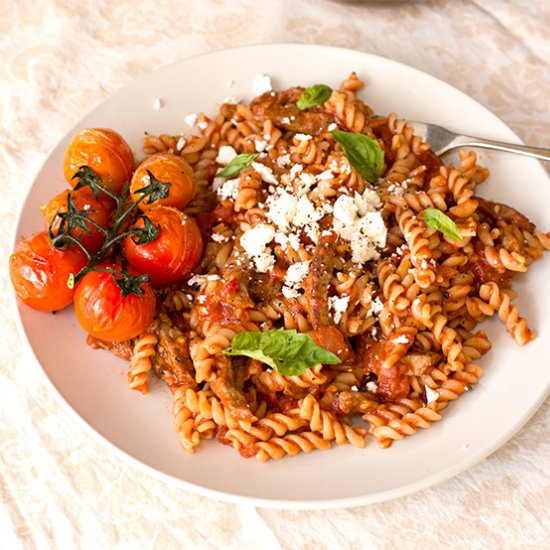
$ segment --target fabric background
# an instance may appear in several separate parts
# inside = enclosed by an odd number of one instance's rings
[[[546,0],[441,0],[398,2],[334,2],[327,0],[157,0],[151,3],[128,0],[0,0],[0,178],[3,190],[0,206],[0,243],[2,255],[0,297],[0,345],[0,546],[7,548],[281,548],[286,549],[365,548],[369,549],[418,548],[550,548],[550,407],[548,400],[520,433],[485,461],[447,482],[424,492],[378,505],[318,512],[279,511],[227,504],[189,494],[142,473],[80,431],[80,424],[62,408],[26,357],[12,317],[7,262],[16,215],[41,161],[71,126],[95,104],[137,76],[190,55],[220,48],[257,43],[298,42],[337,45],[382,55],[416,67],[451,83],[488,107],[531,144],[550,147],[550,3]]]

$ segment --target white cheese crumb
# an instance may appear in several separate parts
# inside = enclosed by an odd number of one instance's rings
[[[261,272],[265,272],[271,269],[274,265],[275,259],[267,246],[275,238],[275,228],[269,224],[262,223],[245,231],[241,236],[240,243],[248,257],[252,259],[255,263],[257,270]]]
[[[226,145],[228,146],[221,146],[218,152],[218,154],[215,160],[218,163],[222,165],[226,165],[230,162],[237,156],[237,152],[235,150],[232,146]]]
[[[297,200],[296,196],[280,189],[279,191],[267,197],[267,202],[268,207],[267,218],[271,221],[282,231],[287,231],[296,214],[297,206]]]
[[[373,393],[376,393],[378,389],[378,385],[374,382],[373,381],[369,381],[366,385],[367,390]]]
[[[399,336],[392,339],[391,342],[395,344],[408,344],[409,342],[409,340],[405,334],[403,334]]]
[[[299,294],[297,290],[291,287],[284,285],[282,288],[282,293],[284,297],[288,299],[295,298],[299,296]]]
[[[236,105],[240,103],[240,99],[237,98],[232,96],[228,96],[230,97],[226,97],[222,102],[222,104]]]
[[[186,142],[186,140],[183,136],[179,138],[176,145],[176,150],[178,151],[182,151],[185,146]]]
[[[267,166],[263,164],[256,162],[252,162],[252,166],[255,171],[259,173],[263,181],[269,184],[277,184],[278,182],[277,178],[274,175],[272,169]]]
[[[234,84],[234,80],[230,79],[226,81],[226,86],[227,88],[231,88]]]
[[[197,126],[200,130],[205,130],[208,126],[208,122],[204,121],[202,121],[198,123]]]
[[[312,136],[307,134],[303,134],[297,133],[299,134],[295,134],[294,138],[300,141],[308,141],[312,139]]]
[[[188,279],[187,283],[189,286],[202,285],[205,281],[206,283],[206,276],[202,275],[193,275],[192,277]]]
[[[331,171],[329,170],[325,170],[316,176],[316,179],[319,180],[330,180],[335,178],[335,174]]]
[[[153,103],[153,107],[155,110],[159,110],[163,105],[163,104],[162,100],[158,97],[154,99]]]
[[[293,287],[299,287],[304,279],[307,275],[309,271],[310,264],[309,260],[301,262],[297,262],[291,265],[288,269],[285,276],[285,282],[288,286]]]
[[[254,94],[258,96],[264,93],[272,90],[271,78],[267,75],[259,73],[254,77],[252,84],[252,90]]]
[[[290,118],[288,117],[284,117],[281,119],[281,123],[286,124],[290,124]]]
[[[218,233],[212,233],[211,236],[212,240],[219,243],[223,243],[229,241],[229,237],[225,235]]]
[[[432,390],[429,386],[425,385],[425,389],[426,397],[427,404],[434,402],[439,398],[439,394],[437,390]]]
[[[384,306],[380,298],[376,297],[371,303],[370,308],[368,312],[368,315],[375,315],[379,313],[383,310]]]
[[[284,168],[289,165],[291,164],[290,154],[284,154],[286,155],[282,155],[277,158],[277,164],[280,168]]]
[[[355,392],[359,390],[358,386],[354,385],[353,384],[350,388],[350,390]]]
[[[330,132],[337,129],[338,127],[338,125],[337,124],[333,122],[334,123],[329,124],[328,129]]]
[[[267,141],[254,139],[254,143],[256,152],[260,153],[264,151],[267,147],[268,144]]]
[[[187,115],[184,118],[185,123],[189,125],[190,126],[194,126],[197,120],[198,116],[196,113],[191,113]]]
[[[329,297],[328,300],[329,310],[332,314],[333,319],[336,324],[338,324],[342,316],[346,311],[348,307],[349,303],[350,297],[345,295],[340,297],[338,296]]]
[[[235,200],[237,196],[239,187],[239,178],[231,179],[227,180],[221,177],[215,177],[213,183],[213,188],[216,193],[223,199],[231,199]]]

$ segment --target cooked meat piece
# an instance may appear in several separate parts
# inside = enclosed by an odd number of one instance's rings
[[[112,342],[100,339],[89,335],[87,338],[87,344],[94,349],[104,349],[125,360],[130,360],[133,351],[133,347],[131,341],[129,340],[122,342]]]
[[[327,326],[332,326],[334,323],[329,315],[328,304],[328,296],[329,286],[335,262],[334,253],[334,248],[338,237],[333,233],[320,237],[313,254],[308,274],[303,285],[307,301],[307,305],[310,321],[314,329]]]
[[[165,373],[165,378],[172,378],[166,377],[166,373],[171,373],[173,376],[173,380],[166,380],[171,384],[185,385],[190,388],[196,389],[197,385],[195,381],[193,365],[189,353],[189,336],[185,334],[175,327],[165,323],[161,323],[157,333],[159,342],[158,347],[158,359],[157,364]]]
[[[336,326],[328,326],[324,327],[321,327],[308,333],[316,344],[331,352],[341,359],[344,362],[353,363],[355,359],[355,354],[342,332]]]
[[[471,270],[477,282],[481,285],[493,281],[502,287],[509,287],[514,272],[506,270],[505,268],[491,265],[486,259],[484,251],[484,246],[481,244],[476,246],[473,254],[469,256],[468,266]]]
[[[441,354],[436,352],[424,352],[420,353],[408,353],[399,361],[408,368],[404,373],[408,375],[414,375],[419,376],[425,374],[428,369],[434,366],[442,360]]]
[[[503,221],[508,224],[516,226],[523,230],[531,232],[535,231],[535,225],[524,215],[513,208],[501,203],[486,200],[479,197],[475,197],[479,203],[478,210],[486,215],[495,224],[501,221]]]
[[[217,376],[210,382],[211,388],[227,409],[231,416],[237,420],[252,421],[256,419],[248,407],[246,398],[240,389],[237,388],[234,381],[234,374],[231,362],[227,357],[222,354],[218,354],[215,360],[217,368]]]
[[[317,106],[302,112],[296,105],[297,102],[304,89],[300,87],[295,87],[286,91],[277,93],[267,92],[256,98],[250,103],[250,109],[256,119],[260,121],[268,119],[272,120],[277,127],[297,133],[303,133],[313,135],[318,135],[323,132],[327,131],[328,126],[336,120],[331,113],[327,113],[322,106]]]

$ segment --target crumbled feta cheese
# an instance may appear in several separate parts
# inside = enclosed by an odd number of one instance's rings
[[[287,231],[296,214],[297,206],[297,197],[283,190],[279,190],[279,191],[269,196],[268,197],[266,202],[268,206],[267,218],[275,224],[281,231]]]
[[[366,385],[367,390],[373,393],[376,393],[378,389],[378,385],[374,382],[373,381],[369,381]]]
[[[277,161],[277,164],[280,168],[284,168],[290,164],[291,162],[290,156],[289,154],[285,154],[278,157],[276,163]]]
[[[439,398],[439,394],[437,390],[432,390],[429,386],[425,385],[426,400],[427,404],[434,402]]]
[[[288,299],[295,298],[299,296],[299,294],[297,290],[288,286],[284,285],[282,288],[282,293],[284,297]]]
[[[218,154],[215,160],[218,163],[222,165],[226,165],[230,162],[237,156],[237,152],[235,150],[232,146],[226,145],[228,146],[221,146],[218,152]]]
[[[408,344],[409,342],[409,340],[405,334],[403,334],[392,339],[391,342],[395,344]]]
[[[163,105],[162,100],[158,97],[154,99],[153,103],[153,107],[155,110],[159,110]]]
[[[338,126],[337,124],[333,122],[334,123],[329,124],[328,129],[330,132],[335,130],[339,127]]]
[[[373,301],[372,299],[368,314],[371,315],[375,315],[379,313],[383,310],[384,306],[380,298],[376,297]]]
[[[329,170],[326,170],[316,176],[316,179],[319,180],[330,180],[335,178],[335,174],[331,173],[333,172]]]
[[[254,94],[258,96],[264,93],[272,90],[272,86],[271,79],[269,76],[259,73],[254,78],[252,84],[252,90]]]
[[[237,98],[232,96],[228,96],[230,97],[226,97],[222,102],[222,104],[236,105],[240,103],[240,99]]]
[[[291,265],[288,269],[285,276],[285,283],[290,286],[298,286],[308,274],[310,265],[310,260],[301,262],[297,262]]]
[[[182,151],[185,146],[186,142],[186,140],[183,136],[179,138],[176,145],[176,150],[178,151]]]
[[[193,275],[192,277],[188,279],[187,283],[189,286],[202,285],[205,281],[206,283],[206,276],[202,275]]]
[[[362,196],[357,193],[353,198],[347,195],[341,195],[334,204],[333,215],[333,229],[343,239],[350,242],[352,253],[352,262],[360,264],[380,256],[377,249],[385,246],[387,233],[387,229],[381,214],[375,209],[379,202],[379,198],[373,190],[366,189]]]
[[[275,229],[273,225],[262,223],[245,231],[241,236],[240,243],[248,257],[252,259],[255,263],[257,270],[261,272],[265,272],[271,269],[274,265],[275,259],[267,245],[275,238]]]
[[[267,183],[276,184],[279,182],[273,173],[272,169],[265,165],[257,162],[252,162],[252,166],[255,171],[259,173],[263,181]]]
[[[329,311],[332,315],[334,321],[337,325],[339,323],[342,317],[343,313],[345,313],[348,308],[350,297],[345,295],[343,296],[337,296],[329,297],[328,300]]]
[[[298,251],[300,246],[299,238],[297,237],[299,236],[294,233],[290,233],[288,237],[289,243],[291,247],[293,250]]]
[[[299,141],[308,141],[312,139],[312,137],[311,135],[298,133],[293,137]]]
[[[267,147],[268,144],[267,141],[254,139],[254,143],[256,152],[260,153],[264,151]]]
[[[208,126],[208,122],[206,121],[202,121],[198,123],[197,126],[200,130],[205,130]]]
[[[239,178],[231,179],[228,180],[224,178],[220,177],[215,177],[213,183],[213,188],[216,193],[223,199],[231,199],[235,200],[238,194],[239,184]]]
[[[290,118],[288,117],[284,117],[281,119],[281,123],[286,124],[290,124]]]
[[[185,123],[189,125],[190,126],[194,126],[196,122],[198,117],[196,113],[191,113],[187,115],[184,118]]]
[[[229,237],[225,235],[218,233],[212,233],[211,236],[212,240],[219,243],[223,243],[228,241],[229,239]]]
[[[356,385],[352,385],[350,388],[351,391],[355,391],[355,392],[359,390],[358,386]]]

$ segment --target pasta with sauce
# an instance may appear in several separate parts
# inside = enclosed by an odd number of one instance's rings
[[[321,104],[303,111],[296,106],[304,88],[265,93],[246,104],[222,104],[214,118],[199,114],[195,136],[146,136],[143,150],[148,154],[163,152],[183,157],[192,166],[198,191],[184,212],[197,217],[206,245],[195,274],[161,292],[154,321],[143,335],[112,350],[130,360],[129,385],[145,393],[151,372],[165,381],[174,397],[174,425],[183,449],[192,453],[203,439],[215,438],[246,456],[263,461],[349,442],[360,449],[370,433],[382,448],[441,419],[444,408],[477,382],[484,372],[476,362],[492,347],[485,333],[476,326],[485,318],[497,314],[519,346],[528,343],[534,336],[513,302],[512,279],[550,248],[550,234],[539,233],[528,219],[511,207],[477,197],[475,188],[489,176],[472,152],[461,152],[458,166],[446,166],[398,116],[379,117],[355,95],[364,85],[354,72]],[[299,375],[284,375],[253,358],[223,354],[239,332],[267,331],[282,328],[305,333],[340,359],[340,364],[320,364]],[[385,170],[372,184],[352,165],[332,130],[362,134],[376,141],[384,153]],[[430,226],[422,213],[429,208],[443,212],[454,221],[462,238],[455,240]],[[237,175],[228,179],[215,176],[233,156],[246,153],[258,156]],[[111,348],[112,344],[92,339],[93,346]]]

